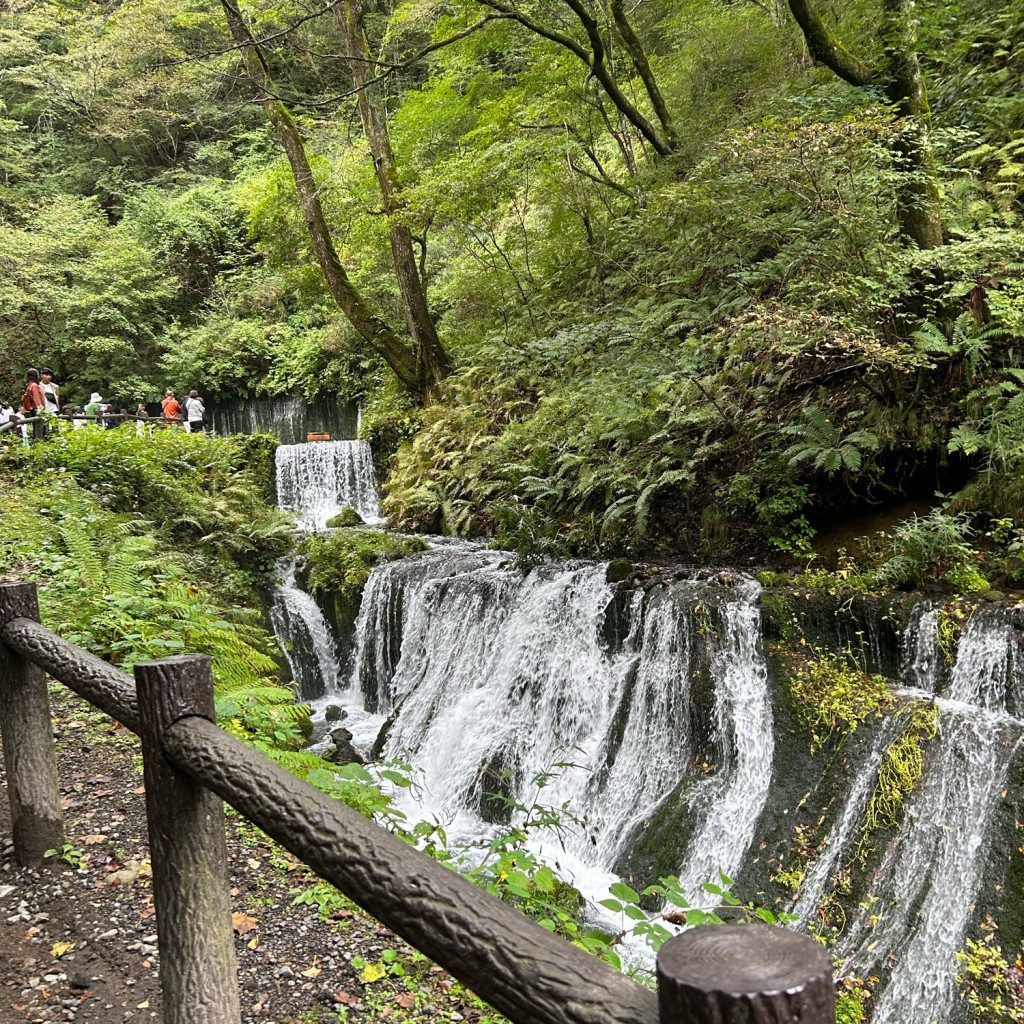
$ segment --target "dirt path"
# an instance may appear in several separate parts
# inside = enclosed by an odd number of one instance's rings
[[[68,846],[50,869],[37,873],[16,867],[12,854],[6,790],[0,798],[0,1024],[73,1021],[106,1024],[160,1020],[159,962],[146,839],[141,762],[137,738],[60,687],[52,696]],[[313,890],[316,879],[250,824],[229,813],[228,843],[243,1022],[247,1024],[312,1024],[343,1021],[468,1021],[483,1024],[499,1020],[466,990],[332,890]],[[298,895],[319,893],[325,907],[292,904]]]

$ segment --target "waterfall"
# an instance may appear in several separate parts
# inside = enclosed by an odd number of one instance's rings
[[[536,778],[560,763],[539,794],[545,804],[568,807],[586,824],[562,839],[567,851],[585,866],[609,871],[635,828],[686,777],[691,767],[691,661],[699,653],[719,681],[716,711],[722,759],[716,787],[699,806],[704,823],[693,845],[707,848],[689,858],[688,869],[696,887],[736,868],[746,852],[770,783],[772,736],[765,666],[758,649],[757,584],[715,577],[678,580],[647,595],[637,590],[619,608],[603,564],[577,563],[538,567],[524,577],[502,553],[452,548],[376,568],[371,576],[360,611],[352,686],[379,713],[402,705],[385,754],[406,757],[423,772],[423,791],[412,813],[458,822],[463,830],[478,834],[499,811],[488,806],[486,793],[498,789],[526,806],[538,797]],[[609,620],[616,614],[622,620],[615,638]]]
[[[275,589],[270,615],[275,635],[287,659],[302,698],[308,700],[338,691],[340,673],[334,638],[329,626],[314,599],[297,586],[295,560],[289,557],[278,564],[283,580]]]
[[[265,432],[275,435],[284,444],[305,443],[308,432],[327,432],[337,439],[358,437],[358,414],[354,404],[324,397],[311,403],[289,395],[274,398],[237,399],[211,403],[207,406],[214,429],[220,434]]]
[[[276,453],[277,493],[279,507],[299,512],[299,526],[305,529],[323,529],[327,520],[346,506],[352,506],[367,523],[380,523],[379,497],[370,448],[365,441],[326,441],[280,446]]]
[[[694,907],[710,903],[701,887],[708,881],[718,882],[718,871],[733,877],[743,862],[771,784],[774,751],[771,707],[768,700],[767,669],[759,651],[760,613],[754,602],[759,588],[748,583],[748,600],[725,605],[725,643],[713,654],[712,671],[716,681],[716,729],[725,753],[725,762],[720,773],[698,786],[697,805],[706,807],[705,817],[690,845],[691,852],[679,875],[681,887]]]
[[[867,757],[857,770],[846,798],[841,816],[831,829],[816,859],[810,865],[801,884],[791,911],[797,918],[796,927],[805,929],[829,888],[834,870],[861,822],[877,778],[877,773],[885,752],[899,733],[899,718],[890,715],[883,722]]]
[[[939,715],[939,737],[930,751],[923,778],[908,803],[904,825],[889,847],[873,880],[869,896],[840,949],[846,973],[863,973],[895,963],[887,984],[877,995],[876,1024],[899,1024],[911,1020],[948,1021],[955,1010],[958,966],[954,953],[962,947],[980,883],[986,832],[1024,728],[1024,723],[1006,713],[1004,704],[1015,673],[1014,636],[998,614],[978,612],[963,635],[946,696],[935,699]]]

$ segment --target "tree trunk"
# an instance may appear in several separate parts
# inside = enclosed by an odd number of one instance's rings
[[[897,150],[906,179],[899,187],[898,216],[902,233],[922,249],[936,248],[943,244],[941,204],[935,162],[930,140],[930,113],[925,82],[917,56],[916,25],[913,16],[913,0],[883,0],[885,56],[885,92],[898,114],[902,131]]]
[[[621,0],[611,0],[611,10],[618,34],[631,58],[633,64],[643,83],[662,128],[667,145],[673,149],[677,146],[677,137],[670,113],[652,72],[645,52],[641,43],[628,20]]]
[[[358,89],[358,107],[390,226],[389,233],[393,261],[408,329],[413,341],[421,389],[427,397],[434,395],[449,369],[448,359],[439,339],[428,306],[423,280],[420,276],[414,251],[411,230],[401,219],[402,208],[401,189],[382,102],[379,83],[370,81],[374,76],[374,67],[363,26],[366,0],[351,0],[346,4],[333,7],[350,63],[354,88]]]
[[[318,188],[300,132],[284,103],[274,97],[269,71],[259,47],[249,31],[235,0],[221,0],[232,36],[242,52],[250,78],[264,94],[263,108],[275,128],[290,163],[306,227],[327,286],[338,306],[355,329],[384,359],[406,389],[419,398],[424,397],[423,379],[417,355],[364,300],[347,275],[335,248],[319,197]]]
[[[811,56],[850,84],[861,87],[879,83],[896,111],[900,135],[895,151],[902,175],[897,194],[897,215],[902,235],[923,250],[943,245],[941,203],[934,157],[930,142],[930,115],[925,84],[917,56],[916,24],[913,15],[914,0],[882,0],[884,49],[884,67],[878,73],[855,57],[826,26],[811,0],[788,0],[790,8],[803,33]]]

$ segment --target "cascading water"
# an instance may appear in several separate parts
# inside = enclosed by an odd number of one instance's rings
[[[978,614],[964,632],[946,696],[934,699],[939,717],[939,734],[920,785],[911,798],[903,828],[887,850],[862,911],[840,947],[846,973],[864,973],[895,962],[886,986],[877,994],[876,1024],[949,1020],[956,1007],[957,950],[962,947],[980,880],[983,848],[988,825],[1024,729],[1024,724],[1003,710],[1015,671],[1014,636],[998,614]]]
[[[311,596],[297,586],[295,559],[284,559],[278,564],[283,580],[275,589],[270,615],[275,635],[287,659],[302,700],[310,700],[338,692],[340,672],[334,637],[319,607]]]
[[[884,754],[899,732],[900,720],[891,715],[883,723],[868,756],[857,771],[847,796],[841,816],[831,829],[817,857],[810,865],[801,884],[791,911],[796,917],[795,926],[804,930],[829,888],[835,870],[862,819],[876,781],[878,771]]]
[[[725,606],[725,642],[715,653],[712,664],[718,684],[716,690],[717,731],[726,754],[722,771],[702,784],[698,799],[707,807],[703,821],[690,845],[690,852],[679,876],[681,887],[694,907],[708,902],[701,887],[708,881],[718,882],[718,871],[733,876],[741,865],[754,834],[758,816],[766,801],[771,783],[774,748],[771,709],[769,704],[766,666],[759,653],[760,613],[754,602],[758,588],[754,585],[746,601]]]
[[[707,840],[706,848],[687,859],[695,887],[717,879],[718,869],[734,870],[745,853],[770,782],[772,735],[765,666],[758,649],[757,585],[734,577],[679,580],[646,596],[637,591],[617,613],[621,619],[618,642],[609,639],[609,619],[616,596],[601,564],[581,563],[538,567],[525,577],[511,566],[507,555],[487,551],[447,550],[377,568],[368,583],[358,623],[353,692],[362,692],[371,708],[383,713],[402,706],[384,754],[407,756],[424,774],[423,793],[413,812],[453,822],[454,831],[479,835],[489,814],[484,794],[496,788],[526,806],[536,797],[535,777],[562,763],[541,794],[545,804],[568,805],[587,825],[562,841],[583,868],[610,870],[635,826],[677,786],[692,767],[690,663],[698,647],[720,681],[717,711],[722,761],[717,802],[709,791],[698,812],[705,820],[694,846]]]
[[[299,527],[305,529],[322,529],[328,520],[346,506],[352,506],[367,523],[380,523],[379,494],[369,444],[363,441],[328,441],[280,446],[276,453],[277,495],[279,507],[299,513]]]

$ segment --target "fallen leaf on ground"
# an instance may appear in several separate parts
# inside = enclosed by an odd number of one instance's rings
[[[57,941],[51,948],[51,955],[57,959],[71,952],[75,949],[75,943],[66,941]]]
[[[257,920],[241,912],[234,912],[232,915],[232,926],[235,933],[241,936],[256,928],[258,924]]]
[[[413,1009],[416,1002],[416,994],[411,992],[406,992],[395,996],[395,1001],[402,1009]]]
[[[104,842],[107,838],[107,836],[103,834],[95,834],[84,837],[83,842],[86,845],[96,845]]]
[[[320,968],[313,966],[300,972],[303,977],[314,978],[318,976],[321,972]]]
[[[109,887],[130,885],[142,878],[152,878],[151,864],[147,861],[139,861],[135,859],[129,859],[120,870],[114,871],[107,875],[104,884]]]

